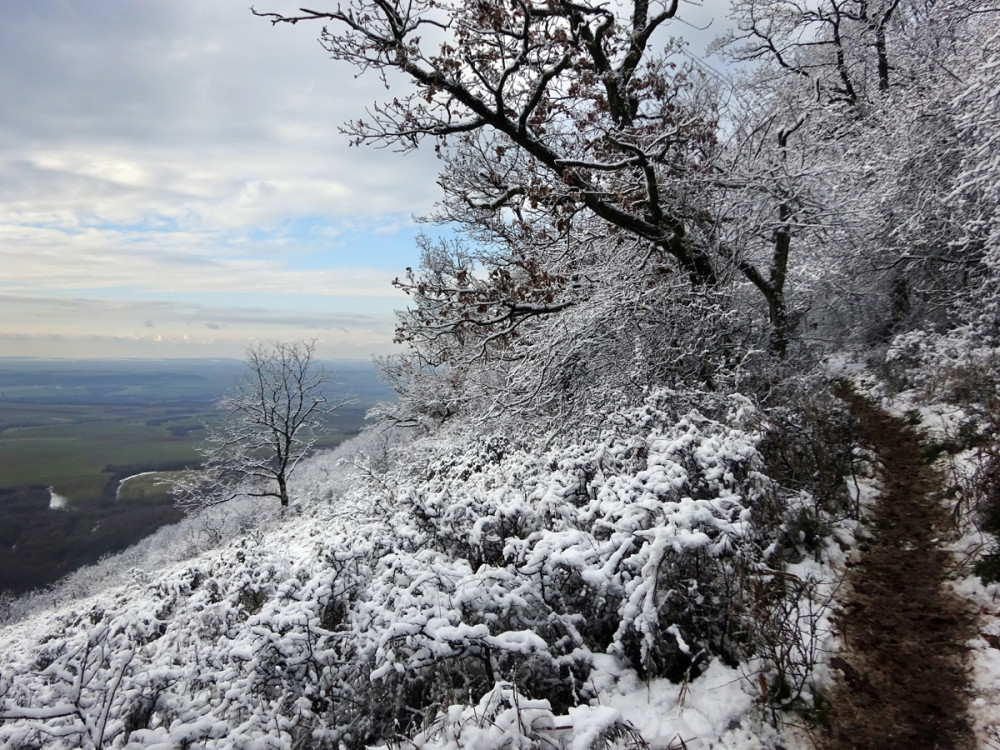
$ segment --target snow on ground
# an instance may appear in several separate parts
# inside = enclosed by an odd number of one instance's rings
[[[970,705],[973,728],[982,748],[1000,748],[1000,583],[984,584],[978,576],[971,575],[958,578],[953,585],[955,591],[970,601],[978,612],[979,632],[966,644],[969,649],[967,657],[969,667],[971,700]]]
[[[681,746],[679,740],[690,749],[711,747],[741,749],[767,747],[760,734],[775,735],[755,708],[756,693],[750,680],[744,671],[713,662],[703,675],[687,684],[677,684],[661,679],[643,682],[630,670],[622,669],[611,657],[598,660],[592,680],[599,696],[597,704],[615,709],[623,719],[637,727],[646,741],[653,747]]]
[[[536,675],[586,665],[586,704],[555,711],[546,693],[523,697],[498,674],[497,686],[474,704],[457,696],[423,718],[431,724],[411,739],[419,747],[466,750],[516,746],[518,736],[543,733],[564,750],[589,750],[597,736],[614,736],[625,746],[691,750],[805,750],[811,743],[771,712],[760,698],[767,667],[761,660],[731,668],[713,656],[697,677],[676,683],[660,678],[643,679],[623,660],[624,649],[673,647],[686,654],[703,634],[672,625],[654,640],[657,579],[688,548],[701,556],[703,566],[746,536],[750,517],[742,506],[760,487],[752,433],[691,413],[663,428],[649,409],[639,415],[650,424],[642,470],[629,475],[634,445],[627,435],[596,451],[579,445],[528,464],[516,455],[482,471],[437,450],[440,459],[419,491],[402,492],[418,518],[435,518],[434,533],[446,532],[485,560],[478,568],[420,544],[427,530],[400,528],[377,497],[351,492],[372,458],[347,449],[315,457],[300,467],[292,509],[237,502],[163,530],[140,546],[75,574],[52,592],[33,599],[0,633],[0,745],[66,748],[81,746],[239,748],[357,745],[366,732],[381,733],[369,712],[391,708],[423,684],[407,675],[476,669],[482,653],[533,667]],[[818,663],[817,674],[801,674],[804,695],[829,685],[826,656],[834,646],[830,605],[857,525],[845,521],[817,554],[787,568],[804,586],[790,618],[802,631],[799,656]],[[548,601],[533,582],[575,575],[591,590],[622,597],[619,626],[608,653],[593,653],[565,636],[586,625],[586,617],[559,610],[535,610]],[[502,524],[549,523],[508,538],[502,554],[517,564],[487,564]],[[855,485],[863,502],[872,493],[863,480]],[[593,494],[580,494],[584,475]],[[605,611],[614,632],[615,609]],[[642,421],[622,420],[630,430]]]
[[[590,704],[572,708],[564,715],[554,715],[547,700],[531,700],[517,694],[512,685],[501,685],[474,707],[455,706],[412,741],[421,750],[451,748],[455,750],[490,750],[503,747],[517,747],[525,737],[540,740],[543,747],[582,750],[600,747],[602,738],[618,728],[621,745],[628,747],[680,750],[761,750],[781,746],[791,749],[788,733],[782,734],[765,721],[754,703],[756,699],[747,676],[742,671],[714,662],[700,678],[680,685],[660,678],[643,682],[633,671],[622,667],[613,657],[597,658],[590,685],[597,695]],[[628,728],[622,737],[621,727]]]
[[[966,645],[969,650],[966,656],[970,674],[971,714],[973,728],[981,747],[999,749],[1000,745],[1000,583],[986,583],[972,570],[972,563],[997,550],[997,540],[990,534],[977,527],[970,513],[959,513],[955,515],[959,523],[957,532],[947,545],[955,560],[955,572],[951,582],[953,590],[968,601],[977,614],[977,633]],[[970,452],[946,458],[948,465],[942,468],[948,477],[973,470],[974,464]],[[953,506],[956,501],[953,497],[950,501]]]
[[[65,497],[56,493],[53,487],[49,487],[50,497],[49,509],[65,509],[68,504],[68,499]]]

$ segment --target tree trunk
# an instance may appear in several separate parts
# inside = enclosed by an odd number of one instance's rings
[[[774,251],[770,273],[770,294],[766,295],[769,309],[769,318],[772,328],[771,348],[773,353],[782,359],[786,356],[788,340],[788,320],[784,292],[791,241],[791,229],[789,224],[792,214],[791,208],[787,202],[779,204],[779,217],[782,223],[776,231],[774,238]]]
[[[771,327],[771,352],[781,359],[785,359],[789,337],[787,313],[783,295],[777,294],[768,298],[769,316]]]

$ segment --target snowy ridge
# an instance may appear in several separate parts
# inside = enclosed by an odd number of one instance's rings
[[[761,747],[769,732],[759,711],[760,685],[775,681],[774,665],[752,654],[753,613],[740,577],[771,574],[794,549],[779,510],[799,502],[764,476],[759,451],[761,417],[742,397],[705,403],[705,409],[676,412],[677,395],[659,391],[641,406],[612,415],[602,436],[535,456],[495,439],[463,444],[445,433],[397,446],[395,459],[376,477],[363,439],[348,452],[315,457],[300,476],[296,509],[271,526],[253,527],[237,539],[156,572],[133,571],[133,581],[50,610],[0,631],[4,654],[0,663],[0,742],[12,747],[187,747],[226,748],[358,747],[409,738],[419,746],[465,748],[535,746],[544,725],[548,744],[583,750],[597,742],[650,742],[655,747]],[[341,455],[367,473],[336,464]],[[812,564],[808,576],[825,570]]]

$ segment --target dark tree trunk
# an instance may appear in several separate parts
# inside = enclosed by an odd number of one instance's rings
[[[772,328],[771,348],[773,353],[782,358],[786,356],[789,333],[787,311],[784,292],[791,241],[791,230],[789,223],[792,213],[791,208],[787,202],[779,204],[779,217],[781,224],[775,233],[773,262],[770,272],[770,293],[766,295],[769,309],[769,318]]]

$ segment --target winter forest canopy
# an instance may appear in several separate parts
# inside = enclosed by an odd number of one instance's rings
[[[605,405],[609,393],[633,397],[657,385],[725,390],[782,362],[853,344],[868,348],[914,326],[953,325],[952,299],[984,281],[992,238],[991,138],[996,114],[994,51],[996,11],[983,2],[823,1],[752,0],[731,3],[728,31],[712,45],[723,62],[711,68],[684,52],[684,3],[505,3],[424,1],[399,5],[361,2],[289,16],[263,13],[275,22],[323,22],[322,43],[333,58],[395,83],[400,72],[409,84],[345,127],[356,143],[400,149],[435,148],[440,155],[442,197],[432,220],[461,228],[458,240],[424,246],[421,264],[397,281],[413,302],[399,317],[398,337],[412,352],[386,366],[406,395],[400,418],[440,420],[454,414],[529,415],[533,426],[580,424],[586,401]]]
[[[753,705],[775,725],[782,710],[822,710],[823,690],[816,668],[831,637],[827,583],[860,523],[866,459],[840,390],[831,389],[825,359],[861,354],[887,387],[962,406],[954,453],[975,449],[976,468],[960,481],[961,506],[977,514],[996,487],[1000,231],[1000,8],[985,0],[732,0],[711,67],[685,49],[685,3],[491,0],[350,0],[328,10],[254,11],[275,24],[313,23],[334,63],[386,83],[387,96],[344,130],[360,146],[437,151],[441,200],[428,220],[455,228],[452,240],[423,243],[421,263],[396,280],[410,302],[398,315],[397,338],[406,351],[380,365],[401,398],[377,411],[378,423],[335,461],[315,458],[290,492],[300,515],[255,522],[247,499],[205,512],[215,550],[192,535],[185,560],[155,573],[132,571],[142,607],[115,589],[50,612],[37,630],[64,633],[12,645],[0,677],[0,739],[15,746],[362,747],[408,739],[419,747],[539,747],[555,716],[577,730],[570,747],[645,747],[635,728],[604,704],[611,683],[737,684],[748,672]],[[724,747],[741,747],[727,715],[718,719]]]

